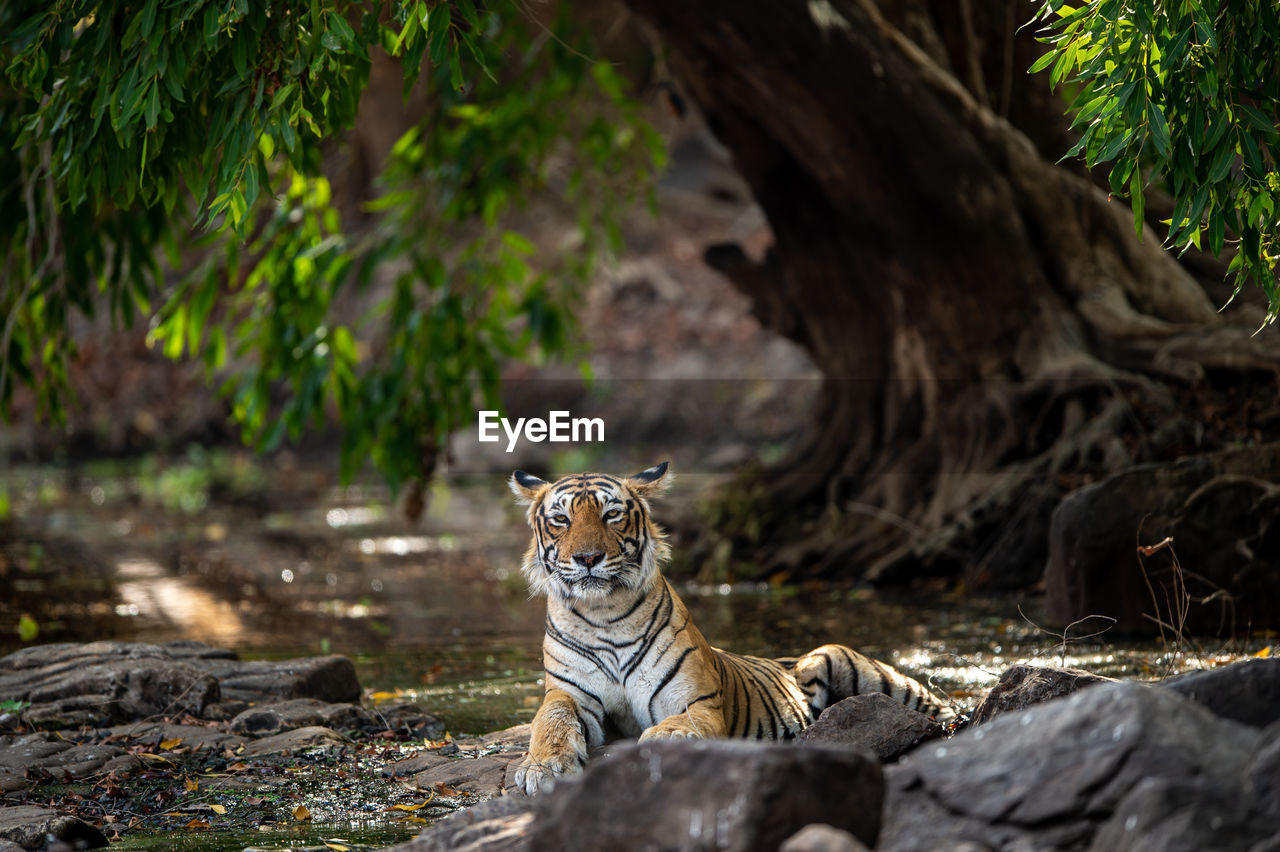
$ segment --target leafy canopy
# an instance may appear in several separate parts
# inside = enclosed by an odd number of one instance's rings
[[[520,0],[393,0],[384,3],[341,0],[21,0],[0,5],[0,337],[0,413],[8,413],[19,383],[34,387],[44,416],[64,417],[75,345],[71,315],[106,311],[123,326],[147,318],[150,341],[171,357],[198,356],[221,383],[247,440],[267,449],[332,414],[341,426],[343,472],[349,475],[370,458],[394,481],[431,471],[436,450],[450,431],[473,417],[477,398],[496,408],[499,364],[503,358],[539,359],[571,351],[569,299],[616,235],[620,212],[659,164],[662,149],[609,65],[588,59],[589,47],[561,18],[550,24],[530,20]],[[400,58],[406,92],[421,92],[422,118],[394,145],[371,201],[344,222],[324,172],[343,133],[353,126],[376,50]],[[567,202],[580,225],[579,239],[558,255],[540,258],[521,227],[530,198],[549,189]]]
[[[1092,0],[1086,3],[1046,0],[1040,15],[1050,49],[1031,67],[1032,72],[1049,68],[1052,86],[1066,86],[1074,95],[1069,108],[1082,137],[1068,155],[1082,154],[1089,167],[1110,162],[1109,182],[1113,193],[1130,196],[1137,233],[1142,234],[1145,189],[1154,184],[1165,186],[1175,201],[1166,244],[1207,248],[1217,256],[1226,248],[1235,249],[1229,265],[1238,292],[1246,279],[1260,284],[1269,301],[1267,324],[1280,317],[1280,289],[1277,285],[1277,262],[1280,258],[1280,72],[1280,5],[1273,0]]]

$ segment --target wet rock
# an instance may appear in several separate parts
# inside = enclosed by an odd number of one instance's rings
[[[1024,709],[1049,700],[1071,694],[1084,687],[1102,683],[1114,683],[1114,679],[1092,674],[1081,670],[1026,665],[1020,664],[1011,667],[1004,672],[997,683],[973,712],[971,719],[973,725],[983,724],[1004,713]]]
[[[315,747],[349,745],[350,741],[337,732],[325,727],[305,727],[280,733],[260,739],[249,741],[240,755],[245,758],[274,754],[288,753]]]
[[[1138,852],[1147,850],[1165,852],[1199,852],[1210,849],[1225,850],[1248,850],[1257,843],[1280,834],[1280,818],[1265,815],[1252,803],[1229,790],[1222,790],[1187,779],[1149,779],[1141,781],[1120,801],[1110,819],[1102,825],[1093,839],[1089,852]]]
[[[530,828],[533,850],[559,850],[579,846],[585,841],[599,849],[624,850],[775,850],[785,839],[812,822],[828,823],[873,845],[879,829],[883,782],[879,765],[871,757],[846,748],[723,740],[661,741],[621,745],[588,764],[585,774],[560,781],[552,792],[535,798],[535,818]]]
[[[382,775],[392,777],[410,777],[419,789],[438,789],[437,785],[487,798],[498,796],[512,789],[515,767],[527,751],[530,726],[526,724],[480,737],[459,739],[450,744],[454,748],[425,749],[384,769]]]
[[[1280,624],[1280,549],[1280,442],[1188,458],[1170,463],[1142,465],[1071,493],[1061,502],[1052,517],[1045,579],[1047,615],[1061,626],[1092,615],[1113,616],[1117,632],[1156,633],[1154,617],[1200,635],[1230,632],[1234,626],[1252,624],[1255,628]],[[1180,583],[1194,599],[1207,601],[1191,608],[1184,623],[1168,610],[1167,601],[1180,599]],[[1134,544],[1153,545],[1168,536],[1173,537],[1173,546],[1138,561]],[[1182,566],[1194,567],[1192,574],[1175,568],[1174,553]]]
[[[522,795],[493,799],[446,818],[409,841],[391,848],[390,852],[524,852],[530,848],[529,830],[534,819],[533,801]],[[580,842],[577,848],[586,848]]]
[[[1161,685],[1182,695],[1223,717],[1257,727],[1264,727],[1280,720],[1280,658],[1246,660],[1219,668],[1184,674],[1165,681]]]
[[[61,739],[50,733],[34,733],[26,735],[7,737],[0,741],[0,791],[11,792],[48,778],[60,781],[67,779],[79,779],[98,771],[114,758],[124,754],[124,748],[108,745],[79,745]]]
[[[230,721],[230,730],[236,734],[259,737],[304,727],[321,726],[338,730],[349,730],[373,727],[373,718],[369,711],[350,703],[330,704],[310,697],[255,706],[241,713]]]
[[[0,807],[0,839],[11,842],[26,850],[37,850],[45,848],[50,835],[71,849],[101,848],[108,845],[107,839],[97,828],[73,816],[49,809],[26,805]]]
[[[1244,773],[1260,743],[1258,730],[1221,718],[1167,690],[1130,683],[1103,684],[1026,710],[1005,714],[980,727],[964,731],[948,742],[926,745],[887,770],[888,788],[885,824],[879,850],[946,848],[962,842],[983,843],[997,849],[1020,843],[1032,848],[1084,846],[1142,779],[1196,779],[1197,784],[1245,799]]]
[[[874,754],[882,762],[893,761],[922,742],[942,735],[942,727],[928,716],[909,709],[899,702],[884,694],[867,694],[846,698],[825,709],[817,721],[798,736],[800,740],[809,743],[852,747]]]
[[[825,824],[815,823],[807,826],[789,838],[779,847],[778,852],[865,852],[869,848],[850,833]]]

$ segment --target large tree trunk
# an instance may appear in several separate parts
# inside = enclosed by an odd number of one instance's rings
[[[1028,49],[993,40],[1003,60],[965,60],[942,40],[920,47],[867,0],[772,3],[752,0],[628,0],[670,47],[672,67],[755,193],[775,232],[775,250],[759,264],[733,246],[711,247],[706,258],[750,295],[764,321],[806,346],[826,378],[812,428],[789,459],[757,481],[753,493],[724,514],[731,528],[735,510],[752,513],[754,532],[735,535],[740,553],[755,555],[763,573],[881,579],[964,572],[972,585],[1017,586],[1035,581],[1044,566],[1049,514],[1066,490],[1140,460],[1172,456],[1207,438],[1180,410],[1205,386],[1206,370],[1276,370],[1276,346],[1216,312],[1203,287],[1149,235],[1136,240],[1129,208],[1109,199],[1081,170],[1056,166],[997,111],[1034,123],[1043,146],[1065,138],[1061,122],[1041,122],[1049,103],[1042,93],[1023,97]],[[1011,0],[988,18],[1006,31],[1010,17],[1022,23],[1033,7]],[[981,21],[953,30],[926,26],[918,32],[951,32],[978,48]],[[929,3],[894,4],[895,22],[912,21],[904,5],[929,18]],[[990,68],[1002,79],[1015,60],[1012,84],[991,85]]]

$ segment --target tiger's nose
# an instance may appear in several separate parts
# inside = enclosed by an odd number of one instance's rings
[[[586,568],[590,569],[600,562],[604,557],[605,553],[598,551],[591,552],[579,552],[574,554],[574,560],[579,564]]]

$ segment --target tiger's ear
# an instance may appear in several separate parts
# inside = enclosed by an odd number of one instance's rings
[[[524,505],[530,504],[535,501],[544,489],[548,487],[549,483],[535,476],[520,470],[516,470],[509,481],[509,485],[519,504]]]
[[[665,461],[659,464],[638,473],[630,477],[626,481],[629,487],[639,495],[643,497],[655,496],[663,492],[669,485],[671,477],[668,477],[668,471],[669,463]]]

